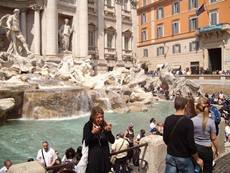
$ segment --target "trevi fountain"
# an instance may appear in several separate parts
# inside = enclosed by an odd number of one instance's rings
[[[136,60],[130,68],[120,67],[116,67],[111,71],[97,72],[97,65],[94,60],[89,56],[82,58],[77,58],[72,55],[70,51],[64,50],[61,61],[46,61],[44,56],[37,55],[30,51],[24,38],[19,28],[19,21],[16,16],[21,12],[15,8],[12,14],[8,14],[2,17],[0,21],[0,25],[4,30],[6,35],[9,40],[9,45],[6,51],[0,50],[0,138],[0,164],[7,158],[12,159],[15,163],[24,161],[29,157],[35,157],[41,141],[45,139],[51,142],[52,147],[63,153],[65,148],[72,147],[76,148],[81,143],[82,127],[88,118],[89,112],[92,106],[99,105],[106,111],[106,119],[112,122],[115,134],[125,129],[128,123],[133,122],[136,132],[142,128],[148,129],[149,118],[154,117],[161,121],[170,113],[172,113],[173,109],[171,102],[166,101],[160,102],[158,95],[152,94],[162,86],[162,82],[168,85],[169,97],[179,91],[185,96],[189,92],[195,95],[199,91],[200,86],[182,77],[178,78],[172,75],[170,67],[166,65],[159,70],[159,75],[154,77],[146,74],[140,63]]]

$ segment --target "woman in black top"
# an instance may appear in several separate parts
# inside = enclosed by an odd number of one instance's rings
[[[92,108],[90,119],[85,125],[83,131],[83,140],[85,140],[85,144],[89,147],[88,156],[88,163],[86,171],[86,173],[108,173],[110,170],[111,166],[109,157],[110,153],[109,146],[108,142],[113,143],[114,143],[115,139],[111,131],[112,127],[112,125],[105,122],[104,119],[104,111],[99,106]]]

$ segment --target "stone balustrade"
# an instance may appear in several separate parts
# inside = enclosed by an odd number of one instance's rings
[[[191,80],[195,79],[199,80],[197,79],[202,80],[230,80],[230,75],[213,75],[204,74],[200,75],[179,75],[179,77],[185,77],[187,79],[191,79]]]

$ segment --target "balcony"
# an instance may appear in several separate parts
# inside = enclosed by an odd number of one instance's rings
[[[96,2],[95,4],[94,0],[88,0],[88,10],[89,14],[96,15]]]
[[[128,49],[124,50],[123,48],[122,53],[122,60],[126,62],[133,62],[133,54],[132,50],[126,50]]]
[[[104,7],[104,12],[106,16],[115,16],[115,7],[114,6],[106,5]]]
[[[198,35],[208,33],[215,32],[226,31],[230,31],[230,24],[218,24],[214,25],[209,25],[205,27],[201,28],[198,29],[197,32]]]
[[[115,55],[116,53],[116,49],[114,48],[105,48],[105,54]]]
[[[89,54],[93,54],[98,52],[97,47],[93,46],[89,46],[88,48]]]
[[[230,34],[230,24],[217,24],[215,25],[209,25],[205,27],[201,28],[200,28],[196,31],[196,35],[199,37],[205,39],[203,40],[208,40],[208,38],[210,38],[214,36],[214,37],[218,38],[223,37],[223,36],[225,33]]]
[[[124,19],[131,20],[131,12],[127,10],[122,9],[122,18]]]
[[[105,48],[105,59],[108,60],[117,60],[117,53],[115,48]]]
[[[92,56],[90,57],[93,59],[98,59],[98,55],[99,56],[97,47],[93,46],[89,46],[88,49],[88,54]]]
[[[128,56],[132,56],[132,50],[123,49],[122,52],[123,55]]]

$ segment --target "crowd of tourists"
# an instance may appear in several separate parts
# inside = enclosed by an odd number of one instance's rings
[[[134,126],[131,122],[125,131],[120,132],[114,136],[112,132],[112,124],[108,122],[104,119],[104,112],[102,108],[97,106],[92,108],[89,120],[84,126],[83,131],[82,145],[78,147],[76,151],[72,148],[67,149],[64,156],[61,159],[56,151],[50,147],[48,141],[42,141],[42,148],[38,150],[37,157],[28,159],[28,162],[36,160],[40,162],[45,167],[51,167],[55,165],[66,164],[71,163],[69,167],[52,171],[55,172],[64,173],[65,171],[81,173],[107,173],[111,172],[120,173],[128,173],[132,171],[132,166],[139,166],[140,148],[136,147],[140,142],[142,138],[149,134],[162,135],[164,141],[167,146],[166,165],[165,173],[172,173],[176,172],[187,173],[202,172],[207,173],[211,173],[214,165],[214,161],[219,155],[219,149],[217,139],[219,129],[218,126],[220,122],[221,110],[216,108],[214,104],[220,104],[224,107],[225,111],[229,111],[229,99],[224,96],[223,92],[219,92],[217,98],[217,94],[201,96],[194,99],[190,93],[186,98],[181,96],[178,92],[174,99],[174,107],[176,112],[165,119],[164,123],[158,122],[153,118],[150,119],[148,132],[144,129],[140,129],[136,136],[134,132]],[[0,169],[0,173],[6,173],[13,163],[9,160],[5,160],[4,167]],[[230,128],[226,117],[226,141],[230,141]],[[109,155],[115,152],[119,152],[111,156]],[[118,151],[125,150],[125,152]],[[111,149],[109,144],[111,144]]]
[[[198,68],[196,68],[192,69],[188,67],[183,69],[182,68],[180,65],[178,68],[172,68],[171,72],[173,72],[171,73],[178,76],[181,75],[220,75],[229,76],[230,74],[230,70],[222,70],[224,71],[218,70],[212,71],[208,69]],[[147,75],[155,77],[153,76],[159,76],[160,72],[160,68],[155,69],[157,70],[153,70],[146,72]],[[165,66],[163,64],[161,68]]]

